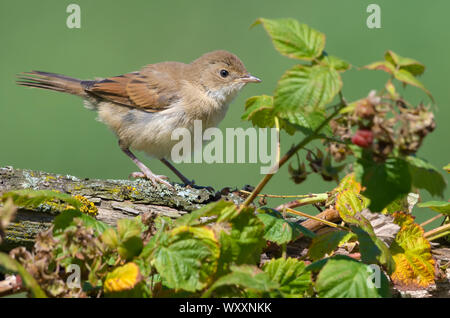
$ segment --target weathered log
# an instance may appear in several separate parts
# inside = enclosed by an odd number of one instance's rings
[[[196,188],[175,184],[173,190],[165,186],[154,186],[150,181],[142,179],[134,180],[116,180],[82,179],[68,175],[62,175],[36,171],[17,169],[10,167],[0,168],[0,196],[6,192],[20,189],[55,190],[73,195],[81,195],[95,204],[98,209],[97,219],[111,225],[115,225],[117,219],[134,217],[144,212],[152,212],[169,217],[176,218],[186,213],[202,207],[206,204],[220,199],[231,200],[237,204],[242,202],[239,192],[227,191],[216,192],[211,188]],[[55,215],[52,211],[38,210],[29,210],[19,209],[15,218],[7,228],[5,240],[0,248],[7,251],[17,246],[31,246],[37,233],[48,229]]]

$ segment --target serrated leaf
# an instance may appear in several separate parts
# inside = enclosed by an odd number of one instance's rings
[[[395,72],[395,67],[392,63],[385,61],[378,61],[365,66],[363,67],[370,70],[381,70],[386,72],[392,74]]]
[[[260,253],[265,245],[264,234],[264,225],[260,219],[254,215],[252,207],[242,210],[237,217],[231,220],[231,231],[229,235],[229,241],[232,257],[232,262],[239,264],[257,264],[260,259]]]
[[[393,271],[395,267],[395,265],[386,244],[377,237],[370,221],[365,216],[366,214],[369,218],[373,219],[369,211],[365,207],[366,203],[361,195],[349,189],[347,189],[337,194],[336,200],[336,207],[342,219],[347,223],[351,225],[351,229],[358,237],[362,259],[365,263],[372,264],[378,263],[384,265],[389,273]]]
[[[259,209],[257,215],[260,220],[264,223],[264,237],[265,239],[276,243],[281,245],[290,242],[294,241],[302,234],[308,237],[312,238],[316,236],[315,233],[300,225],[296,223],[288,221],[284,219],[280,212],[270,209]]]
[[[418,207],[425,208],[429,208],[437,212],[442,214],[449,215],[450,217],[450,202],[442,201],[430,201],[426,202],[420,203],[419,202]]]
[[[274,107],[276,114],[282,118],[289,119],[289,117],[299,113],[304,115],[304,113],[323,108],[327,103],[331,101],[342,88],[342,81],[338,72],[334,69],[327,66],[319,65],[310,66],[296,65],[285,73],[279,81],[275,92],[274,101]]]
[[[411,192],[407,194],[409,195],[399,197],[393,201],[383,209],[382,213],[385,214],[392,214],[395,212],[403,211],[406,212],[411,212],[413,208],[417,203],[419,199],[419,195],[415,193]]]
[[[336,248],[343,244],[347,242],[356,236],[353,233],[339,230],[331,232],[318,236],[313,239],[308,251],[308,256],[314,261],[321,259],[327,255],[332,253]]]
[[[396,66],[399,66],[400,69],[403,69],[415,76],[422,75],[425,70],[425,66],[421,63],[415,60],[410,58],[402,57],[390,50],[388,50],[385,54],[385,60]]]
[[[294,19],[281,19],[273,20],[261,18],[254,22],[253,26],[261,23],[271,38],[276,49],[282,54],[288,57],[303,60],[311,60],[321,55],[325,45],[325,35],[311,28],[305,24],[301,24]]]
[[[395,213],[395,222],[402,226],[390,248],[391,252],[396,264],[396,270],[391,276],[394,283],[400,286],[409,288],[428,287],[434,283],[435,276],[434,265],[435,263],[432,257],[430,244],[424,236],[424,231],[418,224],[414,223],[412,217],[404,213]]]
[[[103,233],[107,229],[111,227],[105,223],[98,220],[88,215],[77,210],[67,210],[62,212],[53,219],[53,234],[57,235],[63,232],[66,228],[75,224],[73,219],[77,218],[81,219],[85,227],[93,228],[95,232],[99,235]]]
[[[322,63],[331,67],[338,71],[340,71],[342,72],[347,70],[350,69],[351,65],[347,62],[341,59],[331,55],[326,55],[328,56],[324,56],[320,59],[321,63]]]
[[[275,127],[275,116],[273,110],[273,97],[266,95],[262,95],[260,96],[254,96],[248,99],[245,104],[245,111],[241,118],[248,121],[251,121],[253,125],[263,128],[268,127]]]
[[[362,194],[370,200],[369,208],[371,211],[378,212],[382,211],[387,205],[396,199],[409,193],[411,189],[412,182],[408,163],[404,160],[399,158],[389,158],[383,163],[374,162],[371,157],[364,156],[358,160],[354,167],[356,179],[367,189]]]
[[[386,244],[381,241],[374,233],[371,227],[367,227],[363,228],[356,226],[351,226],[352,231],[357,234],[361,256],[362,261],[367,264],[380,264],[386,268],[388,275],[395,271],[395,263],[389,250]]]
[[[349,190],[353,192],[354,193],[359,194],[362,188],[360,183],[356,181],[355,175],[354,173],[350,173],[341,179],[338,186],[333,190],[338,193],[343,191],[345,190]]]
[[[253,265],[242,265],[238,266],[231,266],[231,273],[221,277],[201,296],[205,297],[209,297],[213,291],[220,287],[225,286],[231,285],[238,286],[257,293],[261,293],[273,291],[279,287],[277,283],[271,280],[270,275]]]
[[[218,200],[220,201],[213,202],[199,209],[185,215],[178,219],[174,224],[178,226],[187,225],[191,226],[203,223],[200,218],[211,217],[215,217],[210,219],[211,222],[214,218],[214,222],[221,222],[233,219],[238,213],[235,205],[232,201]]]
[[[117,221],[117,230],[119,238],[121,241],[125,241],[132,237],[140,237],[142,230],[141,224],[143,224],[138,221],[139,220],[133,219],[124,218]]]
[[[291,112],[287,112],[283,113],[284,118],[281,118],[281,122],[285,121],[285,124],[281,125],[283,129],[285,129],[289,134],[292,129],[300,131],[305,135],[309,135],[313,133],[315,129],[316,129],[324,122],[326,118],[324,110],[315,110],[306,113],[296,112],[298,111]],[[321,133],[327,135],[331,135],[331,129],[328,123],[326,126],[321,129]]]
[[[439,171],[439,170],[429,163],[417,157],[409,156],[406,159],[408,163],[412,179],[412,184],[415,188],[424,189],[434,196],[436,195],[442,197],[447,184],[444,178]]]
[[[164,280],[167,287],[177,289],[183,289],[187,291],[194,291],[203,289],[212,279],[217,269],[217,265],[220,252],[218,242],[212,230],[206,227],[179,226],[169,232],[167,238],[163,240],[157,245],[153,254],[154,264],[158,272]]]
[[[373,274],[372,268],[367,265],[354,260],[348,257],[342,257],[338,258],[329,258],[317,277],[316,286],[319,298],[371,298],[390,297],[389,287],[389,283],[383,272],[379,271],[378,281],[379,285],[377,288],[377,279],[376,274]],[[373,276],[375,276],[375,283],[373,283]]]
[[[277,290],[281,295],[282,297],[289,298],[295,298],[304,297],[306,293],[310,290],[312,284],[311,273],[306,270],[305,263],[293,258],[280,258],[278,259],[272,259],[263,265],[263,271],[267,273],[272,281],[278,283],[279,287]]]
[[[418,79],[414,77],[415,76],[406,70],[402,69],[394,71],[394,77],[398,80],[406,84],[411,85],[417,87],[421,89],[434,101],[434,99],[430,92],[425,87]]]
[[[132,289],[142,280],[139,268],[134,262],[130,262],[122,266],[118,267],[111,272],[107,274],[104,284],[104,290],[106,293],[119,292]]]
[[[433,100],[434,100],[431,94],[424,86],[415,76],[424,71],[424,66],[418,62],[414,60],[408,58],[404,58],[400,57],[391,51],[388,51],[385,56],[386,60],[372,63],[363,67],[370,70],[381,70],[393,75],[395,78],[405,84],[415,86],[421,89]],[[404,64],[405,65],[397,64],[396,65],[396,61]]]
[[[346,223],[350,223],[360,225],[359,218],[358,214],[362,211],[365,206],[362,197],[351,189],[345,189],[337,194],[336,198],[336,202],[335,206],[337,211],[338,211],[340,216]]]

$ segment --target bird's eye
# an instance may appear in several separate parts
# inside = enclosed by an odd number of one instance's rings
[[[227,70],[223,69],[219,71],[221,72],[220,73],[221,77],[226,78],[229,74],[229,72]]]

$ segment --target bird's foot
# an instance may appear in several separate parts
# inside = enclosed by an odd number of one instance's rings
[[[142,178],[150,180],[156,186],[160,183],[165,185],[170,188],[173,189],[173,185],[168,182],[168,177],[163,175],[158,175],[151,173],[138,172],[134,172],[130,174],[130,177],[135,178]]]

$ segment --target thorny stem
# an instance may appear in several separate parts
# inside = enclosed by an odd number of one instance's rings
[[[280,168],[295,154],[301,149],[305,147],[308,143],[315,139],[322,138],[319,133],[339,112],[341,108],[347,105],[347,104],[340,91],[339,95],[341,99],[341,103],[337,105],[333,113],[324,120],[313,132],[313,133],[305,137],[302,141],[292,148],[271,168],[269,173],[265,175],[253,191],[251,195],[246,199],[239,209],[240,210],[250,205],[256,197],[270,180],[279,168]]]

